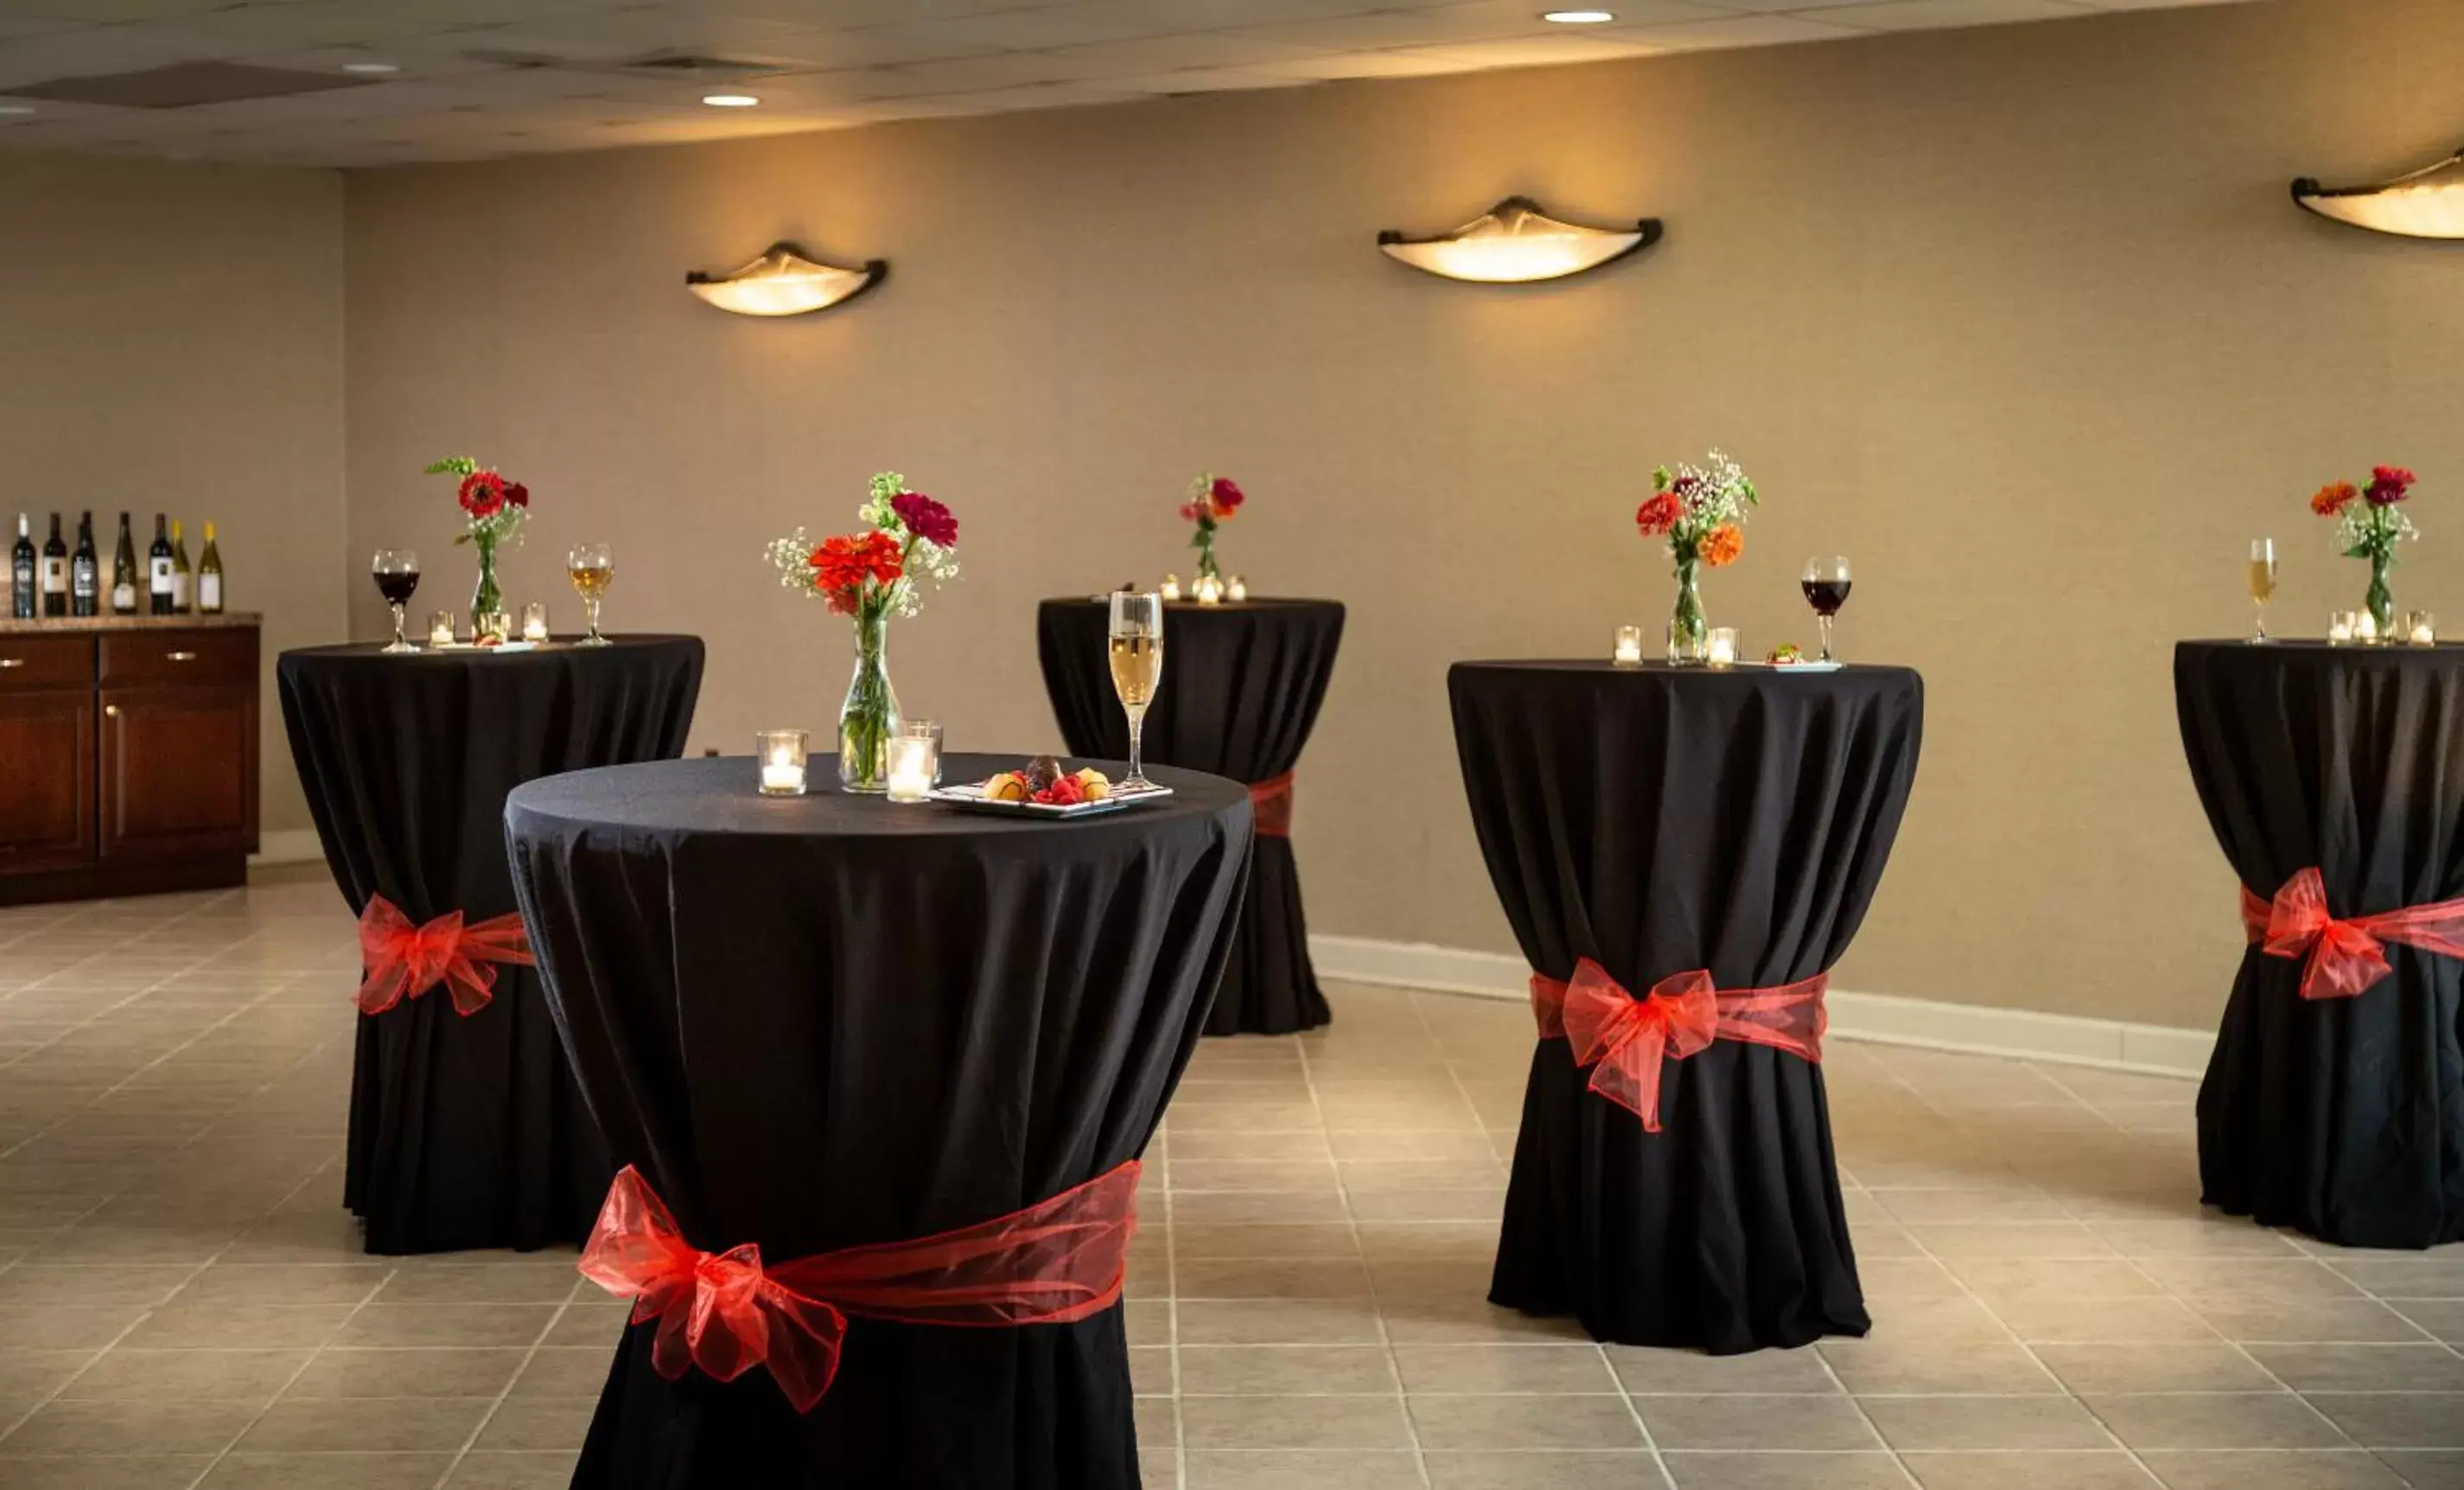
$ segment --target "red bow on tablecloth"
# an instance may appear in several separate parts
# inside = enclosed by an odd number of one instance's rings
[[[926,1238],[843,1249],[766,1268],[754,1243],[713,1254],[692,1247],[665,1205],[630,1165],[617,1175],[580,1262],[580,1271],[614,1295],[634,1299],[631,1323],[659,1322],[651,1352],[653,1368],[670,1380],[680,1379],[690,1364],[723,1383],[763,1364],[799,1413],[807,1412],[828,1390],[837,1368],[847,1315],[917,1325],[988,1327],[1071,1322],[1107,1309],[1120,1298],[1140,1166],[1133,1160],[1032,1207]]]
[[[1822,1001],[1827,974],[1778,988],[1717,991],[1706,969],[1681,973],[1659,981],[1646,998],[1637,1000],[1592,958],[1582,958],[1572,980],[1563,983],[1535,973],[1530,979],[1530,998],[1541,1039],[1568,1038],[1576,1065],[1595,1064],[1588,1089],[1638,1114],[1646,1131],[1659,1131],[1658,1100],[1662,1063],[1697,1054],[1718,1038],[1765,1044],[1817,1062],[1828,1017]]]
[[[380,895],[371,897],[358,924],[365,976],[355,999],[363,1015],[385,1014],[407,997],[415,999],[442,982],[449,988],[456,1013],[468,1017],[492,1000],[496,963],[535,966],[520,914],[511,913],[466,925],[458,909],[416,927],[392,904]]]
[[[1253,832],[1260,837],[1289,837],[1292,817],[1294,772],[1287,772],[1266,780],[1251,784],[1249,790],[1253,806]]]
[[[2328,913],[2321,871],[2312,866],[2297,871],[2277,892],[2272,903],[2242,887],[2241,909],[2247,936],[2272,956],[2308,959],[2298,991],[2306,999],[2356,997],[2390,973],[2383,943],[2391,940],[2450,957],[2464,957],[2464,900],[2453,900],[2340,920]]]

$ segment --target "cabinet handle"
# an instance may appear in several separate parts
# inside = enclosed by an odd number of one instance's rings
[[[106,705],[103,712],[107,717],[118,717],[121,712],[120,707],[116,705]]]
[[[185,650],[174,650],[165,654],[166,660],[176,663],[184,663],[196,660],[198,654],[192,651]]]
[[[25,667],[25,660],[21,658],[8,657],[10,658],[0,658],[0,669],[11,669]]]

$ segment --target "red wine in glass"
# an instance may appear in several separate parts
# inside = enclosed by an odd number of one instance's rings
[[[420,573],[418,557],[413,550],[379,550],[372,562],[371,573],[380,592],[390,607],[394,628],[393,642],[382,650],[388,654],[410,653],[419,649],[405,637],[405,607],[415,592]]]
[[[1849,562],[1844,557],[1809,559],[1801,575],[1802,591],[1819,619],[1821,641],[1821,662],[1836,662],[1833,640],[1834,619],[1848,600],[1852,582]]]

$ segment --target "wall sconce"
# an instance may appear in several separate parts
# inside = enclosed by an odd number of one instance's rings
[[[2378,232],[2429,239],[2464,240],[2464,149],[2441,161],[2381,185],[2329,189],[2311,177],[2297,179],[2292,185],[2293,199],[2303,208],[2334,220]]]
[[[1662,237],[1660,219],[1639,219],[1631,230],[1596,228],[1551,219],[1529,198],[1515,196],[1502,201],[1486,214],[1447,233],[1415,238],[1391,230],[1377,235],[1382,252],[1425,272],[1453,279],[1495,283],[1533,282],[1573,275],[1639,251]]]
[[[689,273],[685,280],[694,295],[713,305],[735,314],[764,317],[784,317],[819,311],[843,302],[878,283],[887,274],[887,261],[870,259],[860,268],[842,268],[816,260],[795,244],[783,241],[773,245],[759,257],[723,275]]]

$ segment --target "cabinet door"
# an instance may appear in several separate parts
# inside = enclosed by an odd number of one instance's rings
[[[146,856],[247,851],[252,845],[256,810],[256,708],[253,690],[245,687],[137,687],[101,689],[100,854],[105,861]]]
[[[90,688],[0,690],[0,874],[75,867],[92,863],[96,855],[96,703]]]

